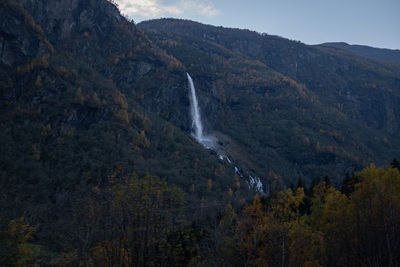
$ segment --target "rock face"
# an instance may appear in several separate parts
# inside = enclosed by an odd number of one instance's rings
[[[0,36],[1,40],[0,47],[1,54],[0,55],[0,64],[5,67],[9,67],[26,61],[27,58],[31,58],[36,56],[40,56],[48,54],[51,47],[45,38],[45,36],[40,26],[36,24],[34,20],[29,13],[25,11],[22,7],[11,1],[6,1],[1,4],[9,8],[1,8],[0,11],[1,18],[0,19]]]
[[[19,40],[14,38],[34,38],[36,35],[19,32],[16,23],[21,25],[20,30],[26,29],[23,21],[14,22],[7,16],[2,16],[4,27],[2,62],[10,66],[17,63],[18,58],[23,59],[38,57],[45,54],[42,48],[46,43],[71,54],[73,57],[85,60],[91,68],[93,68],[103,76],[112,79],[118,87],[126,89],[123,92],[137,99],[143,99],[142,104],[148,109],[186,129],[190,127],[190,120],[187,112],[189,105],[186,95],[182,91],[186,93],[187,85],[183,75],[183,68],[176,62],[175,70],[167,75],[159,70],[171,64],[171,58],[153,45],[141,31],[138,32],[135,25],[127,21],[119,12],[116,6],[105,0],[94,0],[86,1],[82,0],[62,1],[21,0],[15,5],[27,15],[41,35],[34,40]],[[7,32],[7,24],[9,28],[11,32]],[[4,8],[1,12],[8,12]],[[162,101],[159,105],[154,103]],[[11,40],[12,35],[15,40]]]
[[[104,35],[109,34],[109,30],[113,23],[117,23],[124,20],[117,8],[105,1],[88,0],[90,1],[76,0],[35,1],[29,0],[23,0],[18,2],[32,15],[36,22],[40,24],[49,39],[52,43],[71,38],[73,34],[81,33],[92,30],[93,28],[99,33]]]

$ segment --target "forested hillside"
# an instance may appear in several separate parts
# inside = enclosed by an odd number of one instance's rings
[[[363,56],[369,58],[393,63],[400,64],[400,50],[395,50],[379,48],[361,45],[351,45],[346,43],[340,42],[333,42],[329,43],[325,43],[321,44],[321,46],[325,46],[332,47],[339,49],[345,50],[355,54]]]
[[[303,266],[320,266],[399,265],[400,179],[398,162],[391,159],[400,157],[400,66],[365,59],[327,47],[313,47],[279,37],[243,30],[215,27],[183,20],[158,20],[137,24],[121,15],[113,0],[1,0],[0,8],[0,266]],[[216,136],[220,148],[230,160],[222,158],[214,150],[206,149],[193,138],[186,72],[193,76],[206,133]],[[260,176],[264,191],[256,192],[241,174]],[[370,167],[358,172],[373,163],[385,168]]]
[[[308,46],[301,43],[274,36],[243,30],[211,26],[185,20],[163,19],[139,23],[139,25],[156,44],[188,67],[201,94],[200,99],[203,103],[205,115],[212,129],[229,136],[237,146],[246,160],[250,159],[246,164],[260,175],[270,179],[276,174],[288,182],[295,177],[303,176],[308,181],[320,175],[332,176],[337,183],[345,173],[373,162],[383,165],[399,154],[400,88],[400,67],[393,65],[369,60],[329,48]],[[241,160],[240,155],[236,155],[237,160]]]
[[[118,181],[132,175],[140,177],[151,176],[173,185],[179,185],[180,190],[191,194],[185,200],[192,218],[202,218],[206,212],[210,215],[225,207],[222,199],[230,189],[237,193],[238,202],[243,202],[251,192],[235,187],[234,170],[220,161],[212,151],[206,151],[190,137],[189,101],[187,97],[187,84],[182,65],[175,59],[158,48],[132,23],[121,16],[117,8],[107,1],[7,1],[0,2],[2,48],[0,73],[1,81],[0,109],[1,141],[1,217],[2,227],[6,227],[11,219],[23,216],[30,224],[39,226],[35,232],[36,241],[51,250],[62,251],[75,247],[81,236],[71,233],[79,230],[80,217],[99,190],[104,190],[112,185],[111,177]],[[171,109],[159,109],[157,114],[146,111],[139,100],[150,96],[156,107],[157,101],[170,102]],[[160,95],[154,88],[178,95],[176,104]],[[167,120],[174,116],[186,122],[176,126]]]

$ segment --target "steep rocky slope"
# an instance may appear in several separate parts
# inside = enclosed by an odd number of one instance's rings
[[[196,38],[202,41],[221,45],[235,53],[252,59],[261,61],[269,67],[305,85],[320,97],[324,104],[342,106],[345,113],[375,128],[383,128],[394,134],[398,134],[400,114],[399,108],[400,66],[370,60],[326,47],[318,47],[308,46],[298,42],[288,40],[280,37],[261,34],[247,30],[229,29],[204,25],[195,22],[178,20],[155,20],[139,24],[141,28],[154,32],[163,33],[174,33],[187,38]]]
[[[206,117],[209,121],[211,128],[228,135],[239,145],[242,157],[256,172],[272,179],[277,174],[289,180],[300,175],[309,179],[322,174],[338,178],[345,172],[372,162],[383,164],[399,153],[399,78],[400,68],[389,64],[373,61],[328,48],[314,47],[282,38],[244,30],[215,27],[185,20],[164,19],[144,22],[138,24],[157,45],[163,48],[187,66],[199,88]]]
[[[199,217],[197,208],[202,200],[202,205],[224,197],[229,188],[234,188],[235,181],[234,170],[218,159],[216,155],[195,142],[190,135],[190,125],[188,91],[184,68],[178,61],[155,46],[135,25],[124,18],[115,6],[105,0],[87,1],[19,1],[8,0],[0,2],[0,40],[1,44],[0,71],[1,82],[0,103],[0,128],[1,165],[0,180],[1,193],[0,204],[0,216],[2,224],[23,215],[31,225],[41,225],[37,235],[39,242],[57,248],[70,246],[74,241],[69,239],[68,234],[81,209],[96,190],[107,188],[112,179],[121,179],[134,172],[140,177],[152,174],[192,195],[186,199],[193,218]],[[215,206],[211,209],[216,212],[224,203]],[[244,186],[235,192],[242,191],[247,194]],[[63,234],[57,236],[56,231]]]

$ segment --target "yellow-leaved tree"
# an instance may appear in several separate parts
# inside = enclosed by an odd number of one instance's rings
[[[184,202],[183,204],[184,194],[176,187],[170,186],[164,181],[156,177],[150,176],[139,178],[135,175],[132,175],[123,182],[115,184],[111,189],[112,198],[103,210],[99,211],[102,218],[100,223],[103,230],[103,240],[99,241],[90,251],[92,262],[99,266],[145,266],[162,265],[166,262],[176,261],[177,265],[183,252],[180,244],[176,244],[170,240],[175,233],[183,228],[185,222],[183,216]]]
[[[26,223],[24,217],[22,217],[16,220],[11,220],[5,228],[0,230],[0,266],[32,266],[37,262],[32,251],[28,246],[28,242],[32,237],[33,233],[35,232],[35,228]]]

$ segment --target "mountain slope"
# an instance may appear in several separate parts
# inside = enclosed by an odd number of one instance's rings
[[[322,174],[339,178],[344,172],[372,162],[382,164],[399,153],[399,139],[398,130],[400,118],[399,107],[399,68],[393,66],[366,60],[326,48],[316,48],[274,36],[262,35],[252,31],[209,26],[190,21],[169,19],[142,22],[138,26],[144,30],[154,42],[187,66],[200,92],[200,100],[203,104],[205,116],[213,129],[223,133],[233,139],[243,159],[237,156],[237,160],[242,160],[261,176],[267,177],[271,181],[276,175],[283,176],[287,182],[303,175],[309,179]]]
[[[340,42],[331,42],[327,43],[323,43],[321,46],[326,46],[335,48],[345,50],[358,55],[373,59],[395,63],[400,64],[400,50],[396,50],[379,48],[361,45],[351,45],[346,43]]]
[[[111,178],[119,180],[135,172],[140,178],[149,175],[156,176],[190,194],[186,201],[192,219],[216,212],[224,203],[208,208],[198,209],[201,200],[203,206],[225,196],[229,188],[234,188],[235,183],[234,170],[218,159],[212,151],[205,150],[190,137],[189,101],[187,97],[187,81],[181,64],[156,46],[132,23],[121,16],[117,8],[107,1],[7,1],[0,2],[1,9],[0,30],[1,42],[0,75],[1,79],[0,112],[1,171],[0,176],[1,195],[0,204],[0,216],[2,224],[20,216],[28,218],[30,225],[41,225],[37,234],[38,242],[56,250],[69,248],[75,242],[69,234],[79,213],[91,199],[91,195],[110,186]],[[241,200],[249,192],[243,188],[233,190]],[[174,105],[170,110],[156,105],[157,101]],[[153,108],[146,109],[146,101],[151,101]],[[173,125],[173,121],[180,121],[180,125]],[[213,190],[209,189],[211,182]]]
[[[292,41],[279,37],[262,34],[246,30],[230,29],[209,26],[190,21],[172,20],[152,20],[142,23],[138,26],[153,32],[173,33],[190,38],[199,38],[204,41],[209,41],[221,45],[237,54],[261,61],[269,67],[305,85],[319,96],[326,105],[343,105],[344,111],[349,115],[375,128],[385,128],[392,133],[398,133],[399,112],[398,107],[400,67],[380,62],[372,61],[330,48],[308,46],[298,42]],[[383,103],[382,107],[389,107],[388,111],[383,111],[375,104],[375,99]],[[369,106],[375,106],[371,110]]]
[[[93,257],[102,263],[101,251],[113,247],[118,255],[126,250],[120,247],[122,240],[134,252],[143,253],[142,249],[150,249],[145,256],[165,263],[165,255],[171,263],[182,256],[182,266],[188,265],[201,238],[209,239],[197,223],[219,228],[218,219],[225,207],[234,213],[232,207],[243,207],[248,197],[255,194],[238,173],[258,176],[273,194],[303,176],[308,181],[328,175],[338,186],[344,174],[373,162],[383,165],[385,161],[399,156],[399,67],[379,62],[371,61],[329,48],[308,46],[281,38],[248,31],[209,26],[189,21],[173,20],[150,21],[137,26],[122,16],[112,1],[102,0],[2,0],[0,6],[0,235],[18,239],[13,233],[20,221],[22,241],[26,241],[26,225],[36,226],[35,238],[30,246],[51,265],[53,258],[70,258],[66,265],[93,264]],[[218,138],[218,144],[234,163],[220,160],[215,152],[205,149],[192,138],[186,72],[190,72],[195,84],[206,131]],[[167,243],[176,245],[180,253],[167,247],[159,254],[154,244],[160,241],[155,233],[161,233]],[[0,259],[8,258],[8,253],[1,249]],[[176,221],[176,228],[168,226]]]

